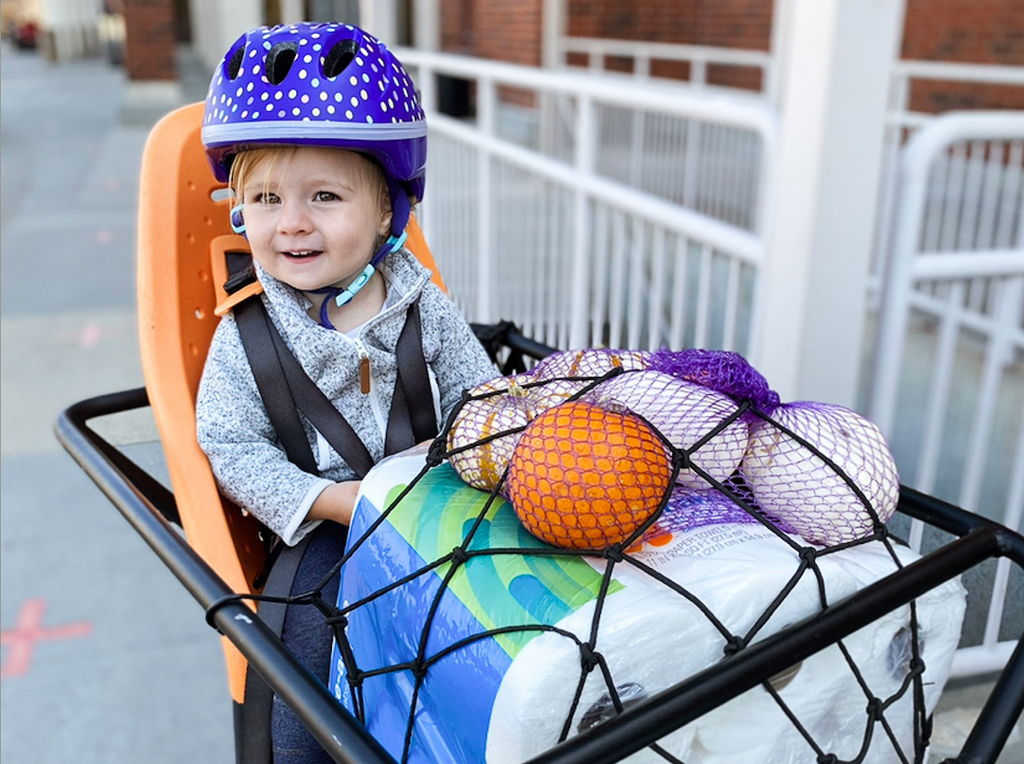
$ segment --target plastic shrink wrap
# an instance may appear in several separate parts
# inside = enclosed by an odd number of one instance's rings
[[[396,502],[423,467],[422,453],[396,456],[379,464],[365,480],[349,536],[351,556],[343,568],[338,604],[347,614],[347,642],[361,677],[358,694],[369,730],[401,762],[408,738],[407,762],[519,763],[558,743],[582,675],[579,643],[590,640],[605,559],[500,551],[550,549],[524,531],[507,502],[464,484],[448,464],[431,470]],[[873,541],[817,557],[822,589],[813,570],[800,571],[799,536],[792,547],[717,494],[689,495],[674,503],[631,554],[702,601],[726,631],[756,641],[821,610],[823,594],[831,604],[897,569],[892,554],[881,541]],[[868,763],[900,760],[881,724],[867,736],[869,699],[900,697],[885,709],[885,720],[904,751],[913,750],[913,688],[899,695],[912,661],[910,606],[891,612],[842,642],[814,655],[772,681],[777,693],[822,750],[853,760],[869,739]],[[627,562],[618,562],[603,606],[593,646],[605,659],[622,702],[648,697],[723,659],[727,637],[701,610],[678,592]],[[765,689],[758,687],[664,738],[659,745],[688,764],[723,764],[740,760],[768,764],[816,760],[814,750]],[[930,713],[944,685],[959,635],[966,595],[958,581],[950,581],[916,601],[925,706]],[[582,697],[567,728],[572,736],[612,713],[608,687],[599,669],[586,676]],[[331,679],[332,691],[351,710],[357,710],[344,662],[336,644]],[[751,630],[793,579],[796,585],[754,634]],[[469,536],[468,558],[460,564],[442,562]],[[629,762],[665,761],[650,750],[630,756]],[[917,559],[913,551],[893,545],[901,565]],[[521,627],[492,637],[481,634],[502,627]]]

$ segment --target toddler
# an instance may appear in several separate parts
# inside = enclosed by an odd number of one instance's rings
[[[413,418],[425,411],[437,430],[464,390],[496,376],[497,371],[459,311],[430,279],[430,274],[402,244],[412,205],[423,197],[427,128],[414,86],[395,57],[379,41],[355,27],[342,24],[299,24],[250,30],[234,44],[215,71],[206,104],[202,138],[215,175],[233,191],[232,225],[248,239],[267,315],[303,369],[339,411],[374,463],[392,450],[413,445],[408,434],[395,436],[393,405],[408,363],[395,349],[410,321],[429,377],[430,400],[407,400]],[[340,558],[361,475],[350,454],[339,453],[307,419],[301,419],[319,474],[310,474],[289,461],[259,391],[233,314],[223,317],[213,338],[197,397],[197,434],[223,494],[265,523],[287,546],[305,546],[292,592],[308,591]],[[282,639],[326,683],[332,637],[319,612],[308,606],[287,609]],[[275,699],[272,730],[276,763],[330,761],[289,711]],[[322,595],[335,597],[337,580]]]

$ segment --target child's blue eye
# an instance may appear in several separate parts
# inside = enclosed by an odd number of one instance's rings
[[[334,201],[338,199],[338,197],[335,193],[327,191],[318,191],[314,196],[315,201],[323,202]]]

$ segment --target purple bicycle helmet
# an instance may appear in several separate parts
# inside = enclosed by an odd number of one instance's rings
[[[215,70],[206,99],[201,137],[216,179],[227,182],[233,157],[244,150],[281,145],[323,146],[353,150],[374,157],[383,167],[392,207],[391,235],[375,252],[363,273],[347,288],[329,287],[319,290],[329,295],[322,303],[320,321],[325,327],[334,329],[328,317],[328,303],[346,304],[369,280],[375,268],[386,255],[403,247],[412,200],[423,199],[426,153],[426,122],[416,89],[401,64],[380,41],[355,26],[337,23],[301,23],[293,25],[255,28],[245,33],[233,44]],[[232,227],[239,233],[245,232],[241,204],[232,209]]]
[[[304,23],[270,28],[260,27],[246,32],[231,47],[213,74],[205,106],[202,139],[216,179],[226,182],[233,157],[244,150],[273,145],[313,145],[350,149],[375,157],[385,169],[396,219],[404,227],[403,205],[398,196],[422,200],[425,175],[426,145],[426,122],[415,87],[399,61],[380,41],[355,26],[337,23]]]

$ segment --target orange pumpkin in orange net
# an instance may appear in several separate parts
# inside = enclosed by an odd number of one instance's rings
[[[584,402],[568,402],[554,407],[535,418],[523,433],[515,449],[509,468],[507,494],[520,520],[532,534],[549,543],[564,548],[596,550],[624,541],[657,510],[671,480],[671,467],[665,447],[650,426],[635,415],[607,410]]]

